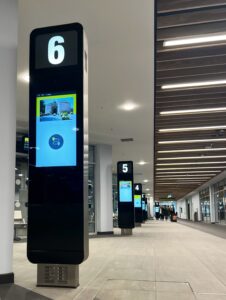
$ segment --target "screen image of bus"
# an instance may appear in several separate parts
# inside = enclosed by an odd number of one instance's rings
[[[77,141],[76,137],[77,133],[77,117],[76,113],[77,111],[76,94],[61,94],[57,95],[38,95],[36,98],[36,167],[50,167],[73,166],[77,165],[76,155],[77,145]]]
[[[134,198],[134,207],[137,208],[141,208],[142,207],[141,204],[141,195],[135,195]]]
[[[119,184],[119,201],[122,202],[131,202],[133,201],[132,194],[132,181],[120,181]]]

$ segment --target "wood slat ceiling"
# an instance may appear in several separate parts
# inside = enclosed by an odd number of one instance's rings
[[[192,88],[182,88],[163,90],[161,85],[219,80],[226,80],[226,41],[183,46],[164,47],[163,42],[167,40],[226,34],[226,0],[157,0],[157,25],[156,48],[156,75],[155,120],[155,199],[164,198],[171,192],[178,199],[195,189],[202,184],[226,169],[226,129],[221,127],[226,125],[226,111],[202,113],[186,113],[179,115],[160,115],[160,112],[183,110],[226,108],[226,84]],[[203,127],[218,126],[218,128],[203,130],[194,130],[179,132],[171,132],[163,133],[158,130],[163,129]],[[197,140],[186,144],[186,140]],[[160,144],[167,140],[169,144]],[[167,153],[161,153],[161,151],[172,151]],[[174,152],[176,150],[183,151],[178,153]],[[170,143],[177,140],[179,143]],[[190,151],[200,149],[197,151]]]

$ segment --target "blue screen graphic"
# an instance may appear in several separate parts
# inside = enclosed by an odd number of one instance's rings
[[[119,193],[120,197],[119,198],[120,202],[132,202],[133,198],[132,200],[132,181],[120,181],[119,184]]]
[[[146,202],[142,201],[142,210],[145,210],[145,203]]]
[[[64,95],[38,96],[36,99],[36,167],[45,167],[68,166],[77,166],[76,155],[76,144],[77,120],[76,109],[77,111],[76,102],[76,94],[62,94]]]
[[[135,195],[134,198],[134,207],[137,208],[141,208],[141,195]]]

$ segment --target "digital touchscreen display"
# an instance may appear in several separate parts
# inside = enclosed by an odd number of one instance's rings
[[[145,210],[145,201],[142,201],[142,210]]]
[[[132,196],[132,181],[120,181],[119,184],[119,201],[122,202],[131,202],[133,201]]]
[[[76,145],[77,143],[76,137],[77,133],[77,117],[76,113],[77,111],[76,94],[60,94],[56,95],[38,95],[36,98],[36,167],[77,166],[76,154],[77,149]]]
[[[141,195],[135,195],[134,198],[134,207],[139,208],[141,208]]]

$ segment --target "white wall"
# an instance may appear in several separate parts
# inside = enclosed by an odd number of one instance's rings
[[[192,207],[191,212],[191,220],[195,221],[194,220],[194,213],[197,212],[198,214],[198,221],[202,220],[201,219],[200,203],[199,194],[199,193],[197,193],[193,195],[191,199],[192,206],[190,207]]]

